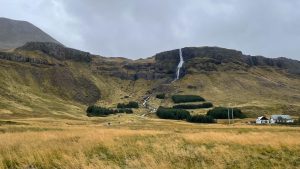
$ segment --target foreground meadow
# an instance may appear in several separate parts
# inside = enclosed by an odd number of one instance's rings
[[[221,124],[200,125],[176,121],[163,120],[143,118],[132,115],[124,115],[105,118],[98,118],[78,120],[40,119],[28,119],[9,121],[0,121],[0,168],[122,168],[227,168],[300,168],[300,127],[273,126],[253,126],[242,124],[229,125]]]

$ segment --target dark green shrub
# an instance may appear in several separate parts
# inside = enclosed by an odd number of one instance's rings
[[[117,108],[139,108],[139,106],[137,102],[131,101],[127,104],[122,103],[118,103]]]
[[[161,99],[165,99],[165,93],[160,93],[162,94],[158,94],[157,93],[156,98]]]
[[[118,112],[112,109],[105,108],[93,105],[91,106],[89,106],[86,111],[87,112],[87,116],[91,117],[92,116],[106,116],[110,114],[114,114]]]
[[[174,103],[179,103],[192,102],[205,101],[205,99],[197,95],[174,95],[173,94],[172,99]]]
[[[173,119],[178,120],[187,119],[190,115],[190,113],[188,111],[180,109],[176,109],[170,108],[159,107],[156,112],[156,114],[159,118],[166,119]]]
[[[195,115],[193,116],[189,116],[191,117],[187,118],[187,121],[193,123],[214,123],[216,122],[214,118],[210,116],[202,115]]]
[[[224,107],[216,107],[216,108],[209,110],[207,113],[208,116],[211,116],[216,119],[228,119],[228,108]],[[233,114],[234,118],[244,118],[246,117],[245,114],[242,113],[240,109],[236,108],[233,108]],[[230,107],[229,110],[229,118],[232,119],[232,112],[231,114],[232,109]]]
[[[87,112],[87,116],[91,117],[94,116],[106,116],[111,114],[122,113],[131,114],[133,113],[132,109],[127,108],[113,109],[104,108],[99,106],[91,105],[93,106],[89,106],[86,111]]]
[[[199,104],[184,104],[174,105],[173,108],[178,109],[194,109],[205,108],[209,108],[213,107],[213,104],[209,102],[205,103]]]

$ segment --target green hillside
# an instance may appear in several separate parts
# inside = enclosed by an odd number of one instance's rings
[[[178,57],[176,51],[160,53],[153,57],[136,61],[120,58],[110,58],[97,56],[84,52],[64,47],[60,45],[49,43],[29,43],[24,46],[13,51],[0,53],[0,118],[36,117],[65,117],[80,118],[85,116],[85,110],[88,105],[96,104],[108,107],[115,107],[119,103],[131,101],[137,101],[142,105],[144,97],[150,96],[149,105],[156,108],[160,106],[172,106],[171,94],[192,94],[202,96],[217,106],[233,106],[238,107],[251,116],[280,113],[299,115],[300,105],[300,75],[289,71],[291,67],[278,66],[277,60],[273,61],[276,65],[265,65],[264,62],[256,61],[256,65],[248,65],[241,53],[221,48],[210,52],[211,48],[184,48],[183,53],[186,60],[182,73],[182,77],[173,83],[174,71],[170,70],[176,68]],[[155,98],[155,94],[166,93],[166,98],[162,100]],[[148,111],[140,105],[138,112]],[[281,65],[286,65],[287,62],[280,61]],[[170,64],[164,68],[164,63]],[[216,59],[215,54],[221,55]],[[299,61],[295,61],[296,67]]]

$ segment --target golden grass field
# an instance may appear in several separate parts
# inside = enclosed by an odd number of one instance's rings
[[[152,118],[145,118],[135,115],[114,115],[109,117],[89,118],[84,118],[76,120],[63,120],[51,118],[42,118],[22,119],[11,121],[0,121],[0,168],[68,168],[72,169],[89,168],[151,168],[155,169],[162,168],[237,168],[300,168],[300,128],[284,126],[260,126],[248,125],[240,122],[233,125],[217,124],[193,124],[180,121],[161,120]]]

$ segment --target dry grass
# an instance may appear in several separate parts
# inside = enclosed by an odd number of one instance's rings
[[[124,116],[117,119],[113,116],[106,118],[97,118],[85,121],[67,120],[62,121],[53,119],[34,119],[20,120],[15,123],[10,123],[0,126],[0,168],[93,168],[300,168],[300,129],[296,127],[266,126],[249,126],[238,124],[234,126],[230,126],[218,124],[208,125],[198,125],[174,121],[143,119],[133,116]],[[111,122],[113,125],[108,126],[106,122]]]

